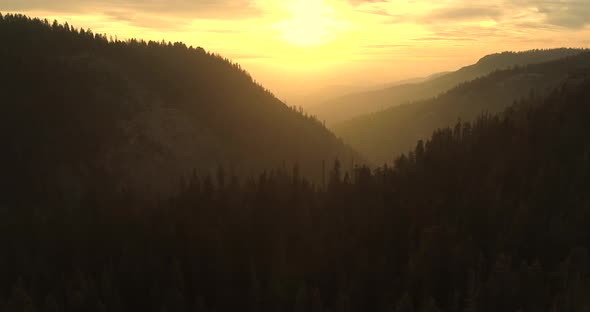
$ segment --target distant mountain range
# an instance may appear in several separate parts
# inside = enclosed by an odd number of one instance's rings
[[[400,154],[412,149],[417,140],[427,138],[435,129],[451,126],[459,120],[470,121],[485,112],[492,113],[500,112],[515,102],[524,98],[544,96],[548,92],[567,84],[573,84],[590,76],[590,52],[580,52],[570,55],[574,50],[556,50],[552,51],[528,52],[536,60],[541,58],[538,53],[545,56],[552,55],[568,55],[560,59],[548,62],[516,67],[504,70],[498,70],[488,75],[459,85],[452,89],[433,98],[396,106],[334,125],[335,132],[355,148],[376,163],[390,162]],[[511,59],[522,59],[526,54],[504,54],[484,58],[479,62],[481,66],[463,68],[461,72],[474,74],[477,68],[493,68],[493,64],[508,63],[507,56],[515,56]],[[441,86],[441,81],[453,76],[447,75],[426,84],[437,82]]]
[[[294,104],[297,106],[301,106],[305,109],[310,108],[313,110],[317,106],[334,99],[353,94],[371,92],[389,88],[404,84],[412,84],[421,83],[449,73],[447,72],[442,72],[426,76],[427,77],[417,77],[384,83],[379,83],[367,85],[349,84],[334,85],[324,86],[320,88],[301,93],[300,95],[287,97],[285,102],[288,104]]]
[[[436,74],[426,79],[415,81],[403,82],[391,87],[373,91],[354,93],[329,100],[323,103],[308,107],[307,111],[330,124],[334,124],[362,115],[379,111],[391,107],[414,101],[430,98],[448,90],[459,84],[491,73],[496,70],[506,69],[514,66],[540,63],[578,54],[585,50],[562,48],[561,49],[539,50],[533,50],[522,52],[506,52],[489,55],[482,58],[475,64],[464,67],[454,72]]]

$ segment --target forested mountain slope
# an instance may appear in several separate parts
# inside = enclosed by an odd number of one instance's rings
[[[22,194],[9,193],[3,184],[0,211],[0,311],[296,311],[392,311],[396,312],[481,311],[584,311],[590,304],[590,193],[588,187],[590,164],[590,79],[576,84],[563,85],[546,97],[529,98],[497,116],[485,114],[473,121],[436,131],[427,142],[418,142],[413,150],[391,165],[373,170],[361,167],[346,175],[337,163],[330,172],[327,188],[315,188],[295,169],[269,172],[244,181],[220,172],[216,178],[193,175],[179,195],[152,208],[129,192],[120,192],[108,183],[99,183],[75,206],[63,205],[66,199],[25,189]]]
[[[318,177],[323,160],[350,159],[355,154],[318,121],[285,105],[252,79],[240,66],[200,48],[187,48],[183,43],[146,42],[134,40],[114,41],[89,31],[14,15],[0,16],[0,57],[2,64],[0,81],[2,138],[4,143],[3,163],[7,164],[16,159],[32,175],[51,181],[57,178],[79,184],[92,171],[103,170],[124,187],[159,191],[179,182],[181,175],[188,175],[194,169],[205,172],[222,165],[241,174],[257,173],[284,163],[290,165],[298,163],[303,173]]]
[[[454,72],[436,75],[431,79],[418,83],[407,83],[380,90],[358,93],[354,93],[331,100],[308,108],[309,113],[316,115],[320,119],[332,124],[344,121],[362,115],[367,114],[410,102],[431,98],[460,84],[491,73],[496,70],[507,69],[514,66],[532,64],[545,62],[579,54],[585,50],[560,48],[562,49],[538,50],[533,50],[521,52],[504,52],[485,56],[475,64],[462,68]]]
[[[545,63],[535,64],[495,72],[491,74],[460,85],[445,93],[431,99],[402,105],[337,124],[333,127],[335,132],[356,149],[365,155],[372,161],[379,163],[387,162],[412,147],[417,140],[426,138],[437,128],[449,126],[459,120],[471,120],[484,111],[495,113],[503,110],[515,101],[519,101],[524,98],[543,96],[550,90],[567,82],[574,84],[585,78],[590,76],[590,52],[585,52],[580,54]]]

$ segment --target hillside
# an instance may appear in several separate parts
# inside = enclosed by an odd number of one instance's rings
[[[471,120],[484,111],[495,113],[503,110],[515,101],[530,97],[544,96],[547,92],[567,82],[574,83],[590,75],[590,53],[587,52],[550,62],[530,65],[496,72],[489,75],[460,85],[434,98],[398,106],[340,123],[333,127],[335,132],[356,149],[377,163],[387,162],[410,149],[417,140],[427,138],[433,130],[453,124],[458,120]]]
[[[417,84],[448,74],[447,71],[430,75],[426,77],[418,77],[390,82],[365,85],[344,84],[340,85],[331,85],[320,88],[314,91],[302,94],[302,95],[289,97],[287,103],[292,103],[305,109],[311,107],[312,111],[317,106],[334,99],[342,97],[349,94],[366,93],[389,88],[400,85]]]
[[[175,185],[194,170],[201,173],[210,172],[222,165],[242,175],[257,173],[277,166],[298,164],[303,172],[319,180],[322,162],[357,156],[318,121],[282,103],[239,66],[217,55],[179,43],[113,40],[86,30],[21,16],[7,15],[0,18],[0,58],[3,62],[0,84],[2,126],[2,140],[8,143],[3,153],[4,164],[14,163],[48,181],[58,178],[68,185],[84,184],[91,172],[102,171],[127,188],[161,191]]]
[[[482,58],[477,63],[460,69],[454,72],[435,75],[423,82],[417,83],[406,83],[375,91],[355,93],[329,100],[321,104],[309,107],[308,111],[322,120],[326,120],[327,124],[335,124],[362,115],[375,112],[395,106],[419,100],[431,98],[460,84],[491,73],[496,70],[507,69],[514,66],[540,63],[558,59],[578,54],[584,50],[561,48],[563,49],[540,50],[534,50],[522,52],[506,52],[489,55]]]
[[[352,175],[344,173],[338,164],[333,165],[326,189],[314,187],[294,169],[282,169],[245,181],[214,182],[207,176],[193,176],[178,195],[152,208],[128,193],[113,191],[110,183],[99,184],[75,206],[63,205],[68,198],[36,194],[32,188],[17,196],[0,187],[0,240],[3,250],[0,268],[0,311],[221,311],[349,311],[437,312],[442,311],[584,311],[590,304],[590,227],[590,195],[588,188],[590,171],[590,79],[575,85],[563,86],[544,97],[528,99],[499,115],[481,115],[474,122],[462,123],[436,131],[427,141],[417,143],[411,153],[397,158],[394,167],[386,166],[373,170],[358,166]]]

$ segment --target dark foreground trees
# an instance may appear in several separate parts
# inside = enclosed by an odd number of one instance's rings
[[[269,171],[254,179],[238,179],[222,167],[214,177],[193,175],[173,198],[150,203],[130,192],[114,188],[109,176],[97,169],[92,174],[93,188],[82,195],[60,194],[30,176],[19,185],[8,180],[20,175],[4,175],[0,211],[0,311],[463,311],[585,311],[590,304],[590,201],[587,182],[590,175],[590,81],[577,86],[564,86],[545,99],[533,99],[518,104],[500,116],[482,115],[478,120],[435,132],[428,142],[419,142],[415,150],[397,159],[394,167],[358,168],[349,173],[337,163],[325,179],[330,183],[323,189],[304,180],[296,168]]]
[[[96,112],[74,105],[83,101],[54,101],[62,96],[83,99],[94,86],[123,79],[112,71],[62,71],[72,78],[56,79],[31,72],[35,79],[28,79],[25,74],[0,76],[2,85],[35,92],[13,92],[1,102],[0,149],[0,311],[346,311],[586,311],[590,305],[590,191],[590,81],[571,81],[545,98],[532,96],[499,116],[486,114],[472,122],[436,131],[428,142],[418,142],[414,151],[398,158],[393,166],[347,170],[347,164],[336,163],[326,175],[326,186],[310,183],[299,168],[270,170],[253,178],[239,178],[231,168],[220,167],[213,175],[194,173],[177,187],[174,195],[157,200],[126,188],[110,163],[91,161],[101,146],[112,147],[125,142],[126,136],[111,125],[135,105],[116,106],[122,98],[132,104],[142,96],[123,90],[94,99]],[[102,46],[113,53],[135,50],[173,53],[175,46],[117,42],[110,46],[105,39],[58,26],[53,35],[87,36],[89,47]],[[1,21],[49,30],[48,24],[1,17]],[[60,82],[74,83],[80,77],[82,89],[58,88]],[[51,69],[63,69],[69,59],[53,59]],[[30,58],[12,55],[21,65],[34,67]],[[51,97],[51,107],[36,98],[40,93]],[[29,90],[21,84],[26,81],[37,83]],[[160,91],[176,95],[170,85]],[[56,88],[40,88],[46,82]],[[228,70],[238,70],[223,62]],[[272,132],[261,126],[257,131]]]

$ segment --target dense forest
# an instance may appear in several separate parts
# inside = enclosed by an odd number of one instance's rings
[[[5,311],[437,311],[586,311],[590,305],[590,208],[590,195],[586,186],[590,175],[590,79],[577,86],[562,86],[547,97],[527,99],[499,115],[483,114],[473,122],[466,122],[435,131],[430,139],[396,160],[395,164],[371,170],[363,166],[346,173],[337,161],[328,175],[326,187],[314,185],[301,176],[297,168],[267,171],[256,178],[241,180],[221,168],[214,176],[191,176],[176,196],[150,205],[132,192],[117,190],[106,180],[95,180],[93,191],[76,201],[36,189],[18,189],[3,178],[0,217],[0,236],[3,253],[0,262],[0,310]]]
[[[576,55],[549,62],[515,67],[509,69],[496,71],[488,75],[459,85],[448,91],[430,99],[401,105],[334,125],[333,130],[348,143],[375,163],[380,164],[391,162],[393,158],[413,147],[416,141],[428,138],[434,130],[451,125],[460,120],[470,121],[485,111],[491,113],[501,112],[514,102],[518,102],[531,97],[542,97],[555,88],[564,84],[577,84],[590,76],[590,52],[584,52]]]
[[[18,15],[0,16],[0,57],[3,61],[0,80],[2,141],[6,142],[4,157],[35,157],[25,166],[41,179],[64,181],[64,189],[70,192],[69,184],[81,184],[95,168],[107,168],[123,187],[151,190],[166,194],[181,176],[194,169],[202,173],[223,165],[242,175],[257,173],[270,166],[298,164],[303,173],[317,181],[321,179],[322,162],[337,158],[362,160],[319,122],[298,108],[288,107],[260,85],[237,64],[199,48],[187,47],[183,43],[146,42],[139,40],[117,40],[82,29]]]
[[[579,54],[587,50],[580,49],[561,48],[559,49],[534,50],[519,52],[505,52],[488,55],[482,58],[476,63],[462,68],[454,72],[437,74],[422,81],[402,83],[386,88],[370,91],[353,93],[328,100],[323,103],[310,106],[308,111],[331,125],[337,124],[363,115],[373,113],[410,102],[429,99],[447,91],[458,85],[489,74],[495,71],[507,69],[518,66],[547,62]]]
[[[584,73],[562,80],[567,63],[576,68],[588,57],[582,55],[539,66],[560,81],[550,90],[532,93],[497,113],[480,111],[474,118],[438,128],[390,164],[375,168],[336,160],[310,178],[296,161],[278,163],[275,152],[285,146],[297,149],[294,153],[310,153],[310,145],[298,146],[299,135],[328,138],[326,142],[338,142],[319,122],[280,103],[236,65],[205,51],[172,44],[112,40],[64,25],[10,15],[0,17],[0,40],[0,58],[4,60],[1,78],[0,228],[0,312],[219,311],[353,312],[586,311],[590,308],[590,211],[590,79]],[[218,162],[215,170],[189,169],[178,182],[169,196],[154,198],[120,181],[127,178],[113,167],[130,168],[142,159],[117,157],[117,150],[128,148],[163,150],[166,146],[148,146],[136,131],[138,115],[148,114],[157,104],[160,111],[177,110],[205,131],[227,129],[223,137],[240,147],[265,148],[250,155],[264,169],[255,174],[242,174],[229,163]],[[501,81],[501,76],[529,76],[530,66],[502,72],[460,86],[440,98],[461,94],[475,85]],[[249,117],[253,123],[240,129],[252,142],[234,136],[238,124],[228,124],[232,119]],[[177,160],[164,158],[150,164],[164,164],[152,170],[157,173]],[[167,119],[173,115],[151,113],[150,118]],[[290,138],[289,144],[273,141],[272,137]],[[219,82],[244,89],[225,89]],[[483,92],[473,103],[490,94]],[[293,126],[299,131],[282,133]]]

